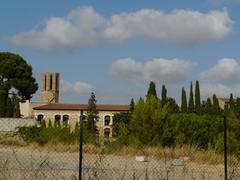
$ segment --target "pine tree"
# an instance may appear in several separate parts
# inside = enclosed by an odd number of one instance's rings
[[[182,96],[181,100],[182,98],[181,107],[181,112],[183,113],[187,113],[187,101],[186,92],[184,88],[182,88]]]
[[[195,112],[198,114],[202,113],[201,112],[201,104],[200,91],[199,82],[197,79],[195,86]]]
[[[13,86],[15,90],[16,89],[17,94],[21,99],[23,101],[31,99],[33,94],[37,91],[38,87],[38,86],[35,79],[32,75],[32,67],[20,56],[19,55],[8,52],[0,52],[0,117],[4,117],[6,115],[7,99],[9,95],[9,91]]]
[[[166,85],[162,85],[162,89],[161,94],[162,105],[165,105],[167,101],[167,90],[165,86]]]
[[[191,81],[190,89],[189,102],[188,111],[189,113],[193,113],[194,111],[194,103],[193,90],[192,82]]]
[[[148,100],[151,96],[153,96],[157,98],[156,87],[154,82],[152,80],[149,85],[149,89],[148,89],[146,97],[147,97]]]
[[[217,115],[218,114],[220,113],[220,108],[217,96],[216,95],[215,93],[213,96],[213,101],[212,110],[213,114]]]
[[[134,99],[132,97],[130,104],[130,108],[129,109],[130,113],[133,113],[135,104]]]
[[[96,123],[98,120],[98,114],[96,102],[97,102],[96,98],[94,93],[92,92],[90,97],[88,101],[87,119],[87,126],[88,130],[92,132],[96,132],[97,128],[96,127]]]
[[[7,96],[5,88],[1,85],[1,82],[0,85],[0,117],[5,117],[6,116],[6,112],[7,98],[9,96]]]
[[[19,101],[20,103],[19,99],[16,99],[14,108],[13,117],[18,118],[22,117],[21,116],[20,111]]]
[[[20,101],[19,97],[15,94],[13,93],[11,97],[12,106],[13,112],[13,116],[12,117],[16,118],[20,118],[21,117],[20,110],[20,104],[19,106]]]

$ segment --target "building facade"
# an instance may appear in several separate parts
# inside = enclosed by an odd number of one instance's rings
[[[53,123],[66,124],[72,127],[74,127],[76,123],[80,121],[80,112],[83,111],[83,113],[86,117],[88,106],[87,104],[67,104],[59,103],[59,73],[52,73],[48,72],[44,73],[42,79],[41,102],[30,102],[28,101],[24,103],[20,103],[20,112],[24,118],[35,118],[38,124],[43,120],[45,120],[47,124],[50,120]],[[111,126],[113,122],[113,118],[114,114],[122,112],[129,112],[129,105],[115,105],[97,104],[97,109],[99,118],[96,122],[97,129],[99,130],[99,136],[112,137],[112,128]]]
[[[85,117],[87,115],[87,111],[88,105],[86,104],[63,104],[57,103],[59,104],[49,104],[37,107],[34,108],[35,119],[36,119],[39,124],[43,119],[47,123],[51,122],[63,125],[68,125],[72,127],[74,127],[76,123],[80,123],[80,114],[82,110]],[[100,136],[111,137],[112,137],[112,129],[111,125],[113,124],[113,118],[114,114],[122,112],[126,112],[130,110],[128,105],[107,105],[99,104],[98,106],[97,104],[98,116],[98,120],[96,121],[96,125]]]

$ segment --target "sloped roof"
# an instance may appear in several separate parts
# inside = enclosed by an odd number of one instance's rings
[[[52,103],[50,104],[44,105],[32,108],[35,110],[87,110],[88,106],[88,104],[65,104],[55,103],[57,104]],[[97,110],[100,111],[129,111],[129,105],[118,105],[102,104],[98,104],[97,106]]]

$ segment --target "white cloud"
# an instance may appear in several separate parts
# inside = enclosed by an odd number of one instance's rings
[[[136,60],[129,58],[125,58],[127,59],[120,59],[114,62],[111,67],[110,71],[111,75],[112,75],[116,77],[141,83],[152,81],[159,83],[163,82],[166,83],[174,83],[185,80],[185,79],[191,68],[192,67],[196,64],[188,61],[177,59],[167,60],[169,59],[155,59],[148,61],[144,63],[137,62]]]
[[[227,84],[217,83],[208,83],[204,82],[200,84],[201,88],[201,93],[203,97],[204,98],[208,97],[212,97],[213,94],[216,94],[218,98],[219,97],[222,97],[229,98],[232,92],[235,97],[240,97],[240,93],[239,88],[240,90],[240,86],[239,84],[225,85]]]
[[[49,18],[42,29],[38,30],[34,29],[28,32],[24,32],[11,37],[10,40],[13,44],[43,51],[58,51],[84,47],[92,45],[96,45],[102,43],[108,43],[121,42],[127,39],[138,37],[143,37],[156,40],[167,40],[182,45],[192,45],[211,40],[219,40],[227,36],[232,30],[233,23],[226,10],[218,11],[211,11],[207,13],[203,13],[191,10],[177,10],[167,13],[160,10],[144,9],[134,12],[115,14],[108,18],[98,13],[91,7],[81,7],[72,11],[65,17],[53,17]]]
[[[63,80],[61,80],[60,83],[61,92],[66,93],[78,93],[76,94],[87,93],[92,92],[94,88],[93,87],[93,86],[85,82],[82,82],[78,81],[74,83],[71,83],[67,81]]]
[[[234,59],[229,58],[219,59],[218,63],[208,70],[201,73],[200,75],[200,79],[204,80],[217,82],[224,83],[235,83],[238,81],[240,81],[240,64]]]
[[[214,66],[207,70],[201,73],[200,73],[199,77],[201,84],[201,93],[204,97],[208,97],[215,93],[218,97],[229,97],[231,92],[232,93],[236,96],[240,96],[240,65],[235,59],[229,58],[223,58],[218,61]]]

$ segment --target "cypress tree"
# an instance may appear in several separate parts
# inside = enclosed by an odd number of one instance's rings
[[[235,111],[235,105],[233,97],[233,95],[231,92],[229,102],[229,106],[230,110]]]
[[[166,85],[162,85],[161,98],[162,98],[161,101],[162,99],[162,104],[165,105],[167,101],[167,90],[165,86]]]
[[[131,114],[134,110],[135,103],[133,98],[132,98],[130,103],[130,107],[129,110]]]
[[[217,115],[218,113],[219,115],[220,109],[220,108],[217,96],[216,95],[215,93],[213,96],[213,101],[212,110],[213,114]]]
[[[157,98],[156,87],[154,82],[152,80],[149,85],[149,86],[146,97],[147,97],[148,100],[151,96],[153,96]]]
[[[183,113],[187,113],[187,101],[186,92],[184,88],[182,88],[182,95],[181,100],[182,98],[181,105],[181,112]]]
[[[200,91],[199,82],[197,79],[195,86],[195,112],[198,114],[202,113],[201,112],[201,104]]]
[[[208,98],[206,104],[205,108],[205,112],[208,114],[212,114],[212,103],[210,98]]]
[[[193,113],[194,111],[194,103],[193,90],[192,83],[191,81],[190,89],[189,102],[188,111],[189,113]]]
[[[179,111],[179,107],[175,100],[176,99],[170,98],[168,98],[167,101],[169,113],[178,113]]]
[[[87,119],[87,127],[90,132],[95,132],[97,131],[96,124],[97,120],[98,122],[98,114],[96,102],[97,102],[95,94],[92,92],[90,97],[88,101]]]

